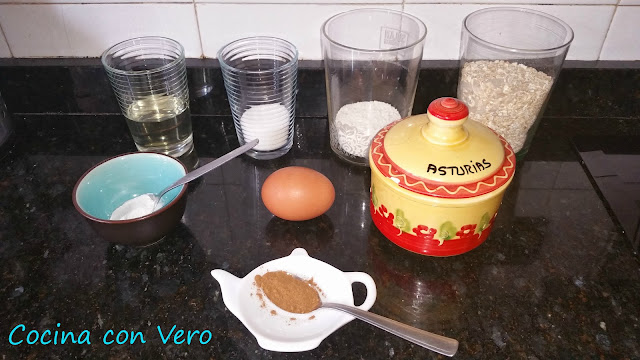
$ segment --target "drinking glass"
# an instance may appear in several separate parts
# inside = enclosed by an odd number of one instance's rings
[[[427,29],[422,21],[407,13],[385,9],[358,9],[338,14],[328,19],[323,25],[321,31],[321,40],[325,71],[330,140],[332,151],[340,158],[350,163],[368,167],[368,151],[373,136],[386,125],[392,122],[411,115]]]
[[[466,103],[470,112],[470,119],[480,122],[491,128],[508,141],[516,153],[517,160],[523,159],[528,150],[546,105],[549,96],[559,74],[573,38],[573,32],[570,26],[561,20],[543,12],[515,7],[497,7],[479,10],[468,15],[463,22],[460,53],[461,67],[458,85],[458,98]]]
[[[123,41],[107,49],[102,55],[101,59],[136,146],[141,151],[149,151],[163,153],[177,158],[191,153],[193,149],[193,138],[189,102],[189,95],[183,46],[175,40],[161,37],[140,37]]]
[[[241,145],[256,138],[260,141],[253,149],[245,153],[251,157],[262,160],[277,158],[287,153],[292,148],[297,87],[298,52],[295,46],[288,41],[273,37],[259,36],[236,40],[219,49],[218,56],[237,135]]]

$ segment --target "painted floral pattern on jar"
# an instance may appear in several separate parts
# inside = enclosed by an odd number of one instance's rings
[[[412,227],[401,208],[392,212],[383,204],[379,204],[374,188],[372,188],[370,207],[373,220],[381,231],[386,235],[393,233],[394,242],[402,247],[411,248],[415,251],[437,256],[440,251],[428,250],[435,241],[443,254],[464,249],[465,252],[474,248],[482,243],[488,236],[498,212],[491,216],[486,212],[479,218],[477,224],[467,224],[460,226],[455,225],[452,221],[446,221],[441,224],[419,224]]]

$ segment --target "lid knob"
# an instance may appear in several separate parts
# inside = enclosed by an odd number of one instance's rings
[[[439,145],[455,145],[465,141],[468,137],[468,132],[463,126],[467,119],[469,112],[467,107],[463,102],[451,97],[444,97],[432,101],[428,108],[427,113],[429,121],[422,129],[422,133],[425,138],[432,143]]]
[[[432,101],[428,108],[428,112],[435,117],[440,119],[445,120],[453,121],[460,120],[467,117],[469,113],[467,106],[461,101],[457,99],[450,97],[443,97]]]

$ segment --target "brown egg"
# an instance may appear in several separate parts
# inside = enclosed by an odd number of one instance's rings
[[[335,197],[335,188],[329,179],[319,172],[305,167],[292,166],[280,169],[271,174],[265,181],[261,190],[261,195],[263,202],[269,211],[278,217],[286,220],[297,221],[309,220],[325,213],[333,204]]]

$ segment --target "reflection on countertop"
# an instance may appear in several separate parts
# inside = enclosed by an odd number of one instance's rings
[[[289,254],[296,247],[304,247],[310,255],[345,271],[366,271],[376,280],[379,297],[371,311],[461,341],[456,359],[531,358],[640,358],[640,296],[640,261],[617,228],[572,150],[568,134],[614,132],[621,128],[640,134],[640,126],[621,119],[602,126],[596,119],[544,119],[526,161],[519,165],[513,184],[508,189],[490,237],[484,244],[467,254],[446,258],[425,257],[403,250],[384,238],[372,223],[369,213],[369,169],[345,165],[330,152],[325,118],[297,118],[295,146],[287,156],[271,161],[258,161],[242,156],[189,185],[187,210],[180,226],[159,244],[144,249],[113,245],[99,239],[72,206],[70,194],[77,178],[92,165],[111,155],[135,150],[124,123],[118,115],[19,115],[18,135],[11,151],[0,163],[0,294],[4,298],[1,354],[9,358],[78,358],[355,359],[409,359],[438,358],[435,354],[360,322],[351,322],[326,339],[315,351],[284,354],[262,350],[241,323],[224,306],[218,284],[208,273],[217,267],[242,277],[261,263]],[[293,165],[306,166],[324,173],[335,185],[336,201],[328,212],[317,219],[295,223],[274,218],[262,204],[259,193],[262,182],[277,168]],[[194,116],[194,142],[202,164],[238,146],[231,118],[223,116]],[[70,331],[91,330],[91,345],[9,345],[7,335],[18,324],[41,331],[58,328]],[[185,330],[210,330],[214,336],[208,345],[163,344],[155,328],[175,326]],[[100,336],[110,329],[143,332],[146,344],[105,345]],[[362,298],[362,289],[355,288],[356,298]]]
[[[605,204],[620,227],[632,244],[634,251],[638,252],[640,248],[640,136],[614,136],[580,137],[573,140],[584,167],[598,192],[604,199]]]

